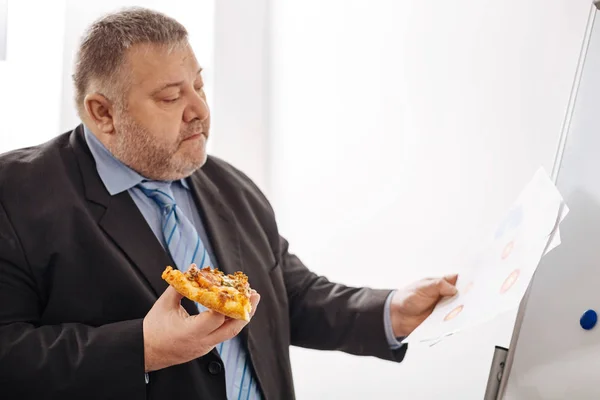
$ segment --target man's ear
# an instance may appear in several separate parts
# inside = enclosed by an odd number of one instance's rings
[[[99,93],[93,93],[85,96],[84,102],[84,106],[90,119],[98,128],[101,132],[108,134],[112,134],[114,131],[113,106],[111,102],[103,95]]]

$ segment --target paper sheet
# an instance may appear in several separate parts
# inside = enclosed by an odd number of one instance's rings
[[[476,255],[474,265],[466,266],[466,272],[460,273],[457,285],[459,292],[456,296],[441,301],[429,317],[402,342],[429,342],[433,345],[445,337],[490,320],[506,311],[517,308],[542,257],[560,244],[559,225],[569,212],[562,197],[544,170],[540,169],[536,173],[498,227],[490,239],[489,244]]]

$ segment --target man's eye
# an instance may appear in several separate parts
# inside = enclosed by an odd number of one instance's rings
[[[173,103],[177,101],[178,99],[179,101],[179,97],[176,98],[164,99],[163,102],[168,103]]]

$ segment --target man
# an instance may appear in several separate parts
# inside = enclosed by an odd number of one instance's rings
[[[401,362],[407,348],[397,341],[420,325],[441,297],[455,294],[455,277],[423,280],[401,291],[353,288],[330,282],[307,269],[288,249],[288,243],[280,236],[269,202],[247,176],[224,161],[205,155],[210,123],[199,63],[188,45],[185,27],[164,15],[144,9],[131,9],[108,15],[91,26],[81,43],[75,70],[76,103],[83,125],[40,146],[14,151],[0,157],[0,388],[3,399],[294,399],[294,392],[288,347],[292,345],[372,356]],[[191,263],[247,273],[252,288],[253,317],[248,324],[203,309],[175,292],[160,277],[167,264],[186,271]],[[43,129],[38,123],[29,129]]]

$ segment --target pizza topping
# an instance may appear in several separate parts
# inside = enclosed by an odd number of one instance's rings
[[[220,285],[220,280],[214,272],[221,272],[216,270],[211,271],[210,267],[206,267],[202,269],[198,269],[195,265],[192,265],[187,272],[186,275],[191,282],[196,282],[201,288],[209,289],[214,286]]]
[[[235,289],[235,281],[229,276],[223,276],[222,279],[222,285],[225,286],[230,287],[234,287]]]
[[[195,265],[193,263],[185,274],[195,287],[200,287],[205,289],[209,289],[217,287],[223,289],[230,289],[238,292],[243,295],[249,297],[249,283],[246,275],[241,272],[237,272],[232,275],[226,275],[221,271],[217,269],[213,269],[208,266],[200,269]],[[225,291],[231,293],[231,291]]]

